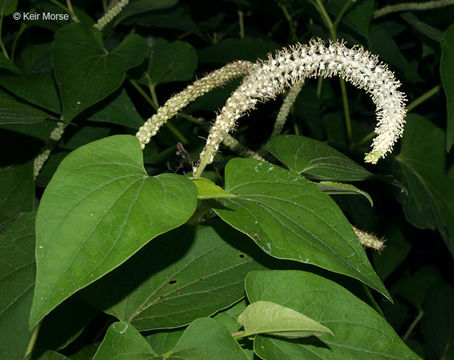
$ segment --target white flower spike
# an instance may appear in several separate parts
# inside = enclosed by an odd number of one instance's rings
[[[258,102],[264,102],[275,97],[289,87],[302,83],[307,78],[340,76],[346,81],[361,89],[365,90],[371,97],[376,106],[377,124],[375,131],[377,135],[373,140],[372,151],[365,155],[365,161],[374,164],[381,158],[391,151],[398,138],[402,136],[406,112],[405,108],[406,98],[404,94],[397,90],[401,84],[390,70],[373,55],[361,47],[355,46],[349,49],[341,42],[330,42],[326,45],[323,41],[313,40],[305,45],[297,44],[279,51],[272,57],[265,61],[259,61],[256,66],[251,68],[249,75],[244,78],[241,85],[234,91],[217,117],[210,131],[206,145],[202,152],[199,166],[194,168],[195,177],[199,176],[207,164],[211,163],[220,144],[225,137],[235,126],[236,120],[254,108]]]

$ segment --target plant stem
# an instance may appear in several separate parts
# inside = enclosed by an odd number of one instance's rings
[[[239,32],[240,38],[244,38],[245,35],[244,30],[244,12],[243,14],[242,10],[238,9],[239,25],[240,30]]]
[[[337,16],[333,24],[335,31],[337,31],[337,28],[340,22],[347,11],[352,4],[353,2],[353,0],[348,0],[344,5],[343,7]]]
[[[337,42],[337,27],[345,14],[354,1],[348,0],[343,7],[337,16],[333,23],[323,4],[322,0],[316,0],[317,7],[325,23],[329,30],[331,35],[332,41]],[[352,144],[352,130],[350,113],[348,100],[346,87],[344,79],[339,78],[339,82],[341,90],[342,99],[344,112],[344,117],[347,136],[348,144],[350,147]]]
[[[379,9],[374,12],[373,17],[375,19],[379,17],[384,16],[388,14],[396,12],[422,10],[428,10],[443,7],[445,6],[454,5],[454,0],[437,0],[439,1],[415,2],[404,2],[399,4],[389,5]]]
[[[26,352],[24,357],[26,357],[30,354],[32,353],[33,349],[37,339],[41,325],[41,321],[35,328],[33,331],[30,341],[27,347]]]
[[[282,3],[281,8],[287,21],[289,25],[289,28],[292,35],[292,38],[295,42],[298,39],[296,30],[295,25],[293,21],[292,17],[287,8],[284,3],[283,5]]]
[[[380,308],[378,304],[372,295],[369,289],[366,285],[363,284],[363,286],[368,297],[373,306],[379,314],[380,314],[384,317],[385,317],[383,312],[381,308]]]
[[[423,317],[424,313],[423,310],[419,310],[418,314],[411,324],[410,325],[408,329],[405,333],[402,338],[406,342],[413,331],[416,326]]]
[[[437,93],[441,90],[441,85],[439,84],[434,87],[410,103],[407,107],[407,112],[410,112],[422,103]],[[362,138],[356,145],[356,146],[360,146],[366,143],[372,139],[375,135],[375,131],[371,131],[371,132]]]
[[[156,106],[156,108],[159,108],[159,103],[156,92],[155,87],[154,85],[150,84],[149,87],[150,92],[152,99]]]
[[[437,93],[441,90],[441,85],[439,84],[428,91],[410,103],[407,107],[407,111],[409,112],[428,99]]]
[[[331,34],[333,41],[335,41],[336,37],[335,28],[334,30],[333,24],[330,17],[325,8],[323,4],[322,0],[316,0],[317,8],[321,15],[323,20],[324,21],[326,26],[329,30]]]
[[[72,7],[71,0],[66,0],[67,7],[71,16],[71,17],[74,22],[79,22],[79,20]]]
[[[159,109],[155,102],[150,98],[140,86],[134,79],[129,79],[130,84],[134,87],[145,100],[152,106],[154,110],[155,110]],[[183,144],[188,144],[189,142],[183,134],[173,125],[172,125],[170,121],[167,121],[165,125]],[[155,93],[156,101],[157,101],[156,93],[154,92]],[[150,90],[151,92],[151,88],[150,86]],[[153,97],[153,93],[152,91],[152,95]]]
[[[231,334],[233,338],[238,339],[244,337],[245,331],[236,331],[238,332],[234,332]]]
[[[8,60],[10,59],[6,49],[3,43],[1,35],[2,33],[3,15],[3,11],[0,15],[0,46],[3,54]]]
[[[28,27],[26,23],[22,22],[18,31],[13,41],[12,47],[11,50],[11,61],[14,61],[15,54],[18,41],[21,36],[26,29]]]

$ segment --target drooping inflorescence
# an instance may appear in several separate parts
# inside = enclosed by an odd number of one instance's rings
[[[199,97],[215,88],[222,86],[236,78],[248,74],[251,68],[255,66],[253,63],[246,61],[236,61],[216,70],[195,82],[179,93],[172,97],[162,106],[158,109],[157,113],[147,120],[137,133],[136,136],[139,139],[142,149],[158,131],[161,126],[168,120],[177,114],[180,110]]]
[[[326,45],[323,41],[313,40],[306,45],[297,44],[279,51],[265,61],[259,61],[256,66],[252,68],[248,76],[244,77],[242,83],[232,94],[219,114],[210,130],[206,145],[201,154],[199,165],[194,168],[194,173],[196,177],[200,175],[206,165],[212,162],[222,140],[234,127],[238,119],[256,106],[257,102],[264,102],[275,97],[287,88],[303,82],[307,78],[340,76],[346,81],[357,87],[366,91],[371,97],[376,106],[377,126],[375,130],[377,136],[373,139],[372,151],[365,155],[365,161],[374,164],[392,150],[394,144],[403,132],[406,112],[405,108],[406,96],[398,90],[400,83],[386,65],[380,62],[377,57],[357,46],[348,49],[342,42],[331,42]]]

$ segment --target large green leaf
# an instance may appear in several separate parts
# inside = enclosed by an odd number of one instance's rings
[[[415,226],[419,228],[437,228],[441,234],[449,250],[454,254],[454,193],[452,189],[453,180],[446,175],[445,164],[445,135],[443,131],[430,122],[418,115],[410,114],[407,121],[400,154],[395,157],[394,170],[396,176],[405,187],[405,191],[398,194],[398,200],[402,203],[406,218]]]
[[[175,230],[156,239],[121,267],[86,289],[83,294],[92,304],[121,320],[128,321],[141,330],[169,328],[185,325],[199,317],[208,316],[236,302],[244,296],[243,283],[244,278],[249,271],[263,268],[253,257],[259,256],[257,248],[250,243],[246,237],[222,223],[214,223],[209,226],[189,226]],[[173,249],[170,253],[169,248]]]
[[[164,174],[149,178],[143,167],[142,153],[138,140],[131,135],[117,135],[93,142],[79,148],[66,157],[60,165],[45,191],[41,200],[36,222],[37,240],[37,277],[30,323],[35,325],[56,306],[75,292],[91,283],[121,264],[153,238],[182,224],[192,215],[196,206],[196,188],[187,178],[173,174]]]
[[[270,164],[250,159],[233,159],[227,164],[225,172],[226,191],[239,195],[235,198],[218,199],[219,206],[214,207],[215,212],[225,221],[234,227],[250,236],[264,251],[277,258],[295,260],[300,262],[313,264],[329,270],[356,278],[389,297],[388,293],[372,268],[362,247],[352,227],[334,201],[320,190],[316,184],[294,173]]]
[[[447,132],[446,149],[448,152],[454,142],[454,70],[452,66],[454,59],[454,25],[452,25],[444,32],[441,44],[440,76],[447,101]]]
[[[63,108],[63,114],[66,121],[70,121],[83,110],[105,98],[119,87],[123,81],[125,75],[125,71],[141,62],[146,54],[143,47],[143,42],[138,35],[129,35],[123,41],[111,54],[103,46],[101,31],[91,26],[87,27],[80,23],[73,23],[61,27],[55,34],[52,55],[55,75],[60,92]]]
[[[279,338],[257,335],[253,346],[257,354],[263,359],[268,360],[318,359],[332,360],[368,359],[372,360],[395,359],[420,359],[403,342],[384,318],[368,305],[356,297],[344,288],[332,281],[312,273],[300,271],[261,271],[250,273],[246,279],[245,286],[248,298],[251,302],[260,301],[269,301],[284,305],[299,312],[303,312],[308,316],[331,329],[335,336],[327,336],[319,339],[307,338],[294,341],[287,341]]]
[[[289,338],[297,338],[313,336],[320,336],[329,334],[334,335],[328,328],[299,312],[281,305],[268,301],[256,301],[249,305],[238,317],[238,322],[243,325],[245,330],[244,336],[260,334],[265,334],[279,336]]]
[[[0,125],[9,124],[31,124],[41,122],[47,119],[53,118],[54,117],[45,112],[29,105],[16,101],[3,98],[0,98]]]
[[[0,168],[0,224],[17,216],[21,212],[31,211],[34,204],[34,196],[33,163],[32,161],[19,165],[11,165],[6,167]]]
[[[33,292],[35,273],[34,245],[35,241],[34,224],[34,213],[30,212],[19,217],[4,227],[0,229],[0,286],[1,290],[0,297],[0,354],[3,359],[14,360],[23,359],[31,336],[28,327],[28,321]]]
[[[161,356],[157,354],[151,346],[134,327],[125,322],[117,322],[111,325],[93,360],[150,360],[167,359],[192,360],[209,359],[230,360],[247,360],[246,356],[237,343],[225,327],[214,319],[206,318],[199,318],[192,323],[184,332],[177,342],[174,348]]]
[[[48,73],[41,73],[39,74],[8,75],[0,76],[0,85],[13,93],[17,96],[43,108],[58,113],[62,112],[57,88],[53,76]]]
[[[270,152],[291,170],[308,176],[316,179],[325,180],[354,181],[360,181],[369,178],[372,174],[349,158],[323,142],[303,136],[289,135],[283,135],[272,139],[267,143],[266,150]]]
[[[147,75],[150,83],[154,86],[161,83],[176,81],[182,81],[191,79],[197,66],[197,55],[195,50],[189,43],[181,41],[177,41],[170,43],[167,40],[158,38],[151,38],[151,58]]]

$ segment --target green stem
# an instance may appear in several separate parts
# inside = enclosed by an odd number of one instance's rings
[[[295,42],[298,39],[295,25],[293,21],[292,17],[284,3],[283,5],[282,3],[281,8],[286,19],[289,25],[289,28],[292,35],[292,38]]]
[[[26,352],[24,357],[26,357],[30,354],[31,354],[35,345],[39,332],[41,325],[41,321],[35,328],[33,332],[29,343],[27,347]]]
[[[102,2],[103,12],[105,13],[107,9],[107,0],[102,0]]]
[[[240,38],[244,38],[245,35],[244,30],[244,15],[241,9],[238,10],[239,23],[240,33],[239,31]]]
[[[79,20],[74,11],[72,7],[71,0],[66,0],[67,7],[71,16],[72,20],[75,22],[79,22]]]
[[[409,112],[428,99],[437,93],[441,90],[441,85],[439,84],[428,91],[410,103],[407,107],[407,111]]]
[[[50,2],[64,10],[64,11],[69,13],[70,12],[68,8],[56,0],[50,0]]]
[[[158,107],[154,101],[149,97],[136,81],[132,79],[129,79],[130,84],[134,87],[145,100],[152,106],[154,110],[158,110]],[[173,125],[172,125],[170,121],[167,121],[165,125],[178,139],[180,141],[184,144],[188,144],[189,142],[185,136]]]
[[[320,99],[321,97],[323,85],[323,78],[321,77],[318,78],[316,93],[317,93],[317,97]]]
[[[352,4],[352,0],[347,1],[343,8],[341,10],[333,23],[323,4],[322,0],[316,0],[317,7],[325,23],[329,30],[331,35],[332,41],[337,41],[337,27],[346,12],[351,5]],[[342,98],[344,113],[344,117],[347,136],[348,144],[350,147],[352,144],[352,129],[350,113],[348,100],[346,87],[345,82],[341,77],[339,80],[341,90]]]
[[[363,286],[368,297],[373,306],[379,314],[380,314],[384,317],[385,317],[383,312],[381,308],[380,308],[378,304],[372,295],[369,289],[366,285],[363,284]]]
[[[423,317],[424,313],[423,310],[419,310],[418,314],[411,324],[410,325],[408,329],[405,333],[402,338],[406,342],[413,331],[416,326]]]
[[[434,95],[438,93],[441,89],[441,85],[439,84],[434,87],[410,103],[406,108],[407,112],[409,112],[413,110],[422,103],[427,100]],[[356,146],[360,146],[368,142],[375,136],[375,132],[371,130],[371,132],[362,138],[356,145]]]
[[[10,59],[6,49],[3,43],[1,34],[2,34],[3,15],[3,11],[0,15],[0,45],[2,52],[4,55],[8,60]]]
[[[155,86],[150,83],[149,88],[152,99],[155,104],[158,109],[159,107],[159,103],[156,92],[155,87]]]
[[[21,36],[26,29],[28,27],[26,23],[22,22],[18,31],[18,32],[14,38],[11,50],[11,61],[14,61],[15,55],[16,50],[18,41]]]
[[[322,19],[329,30],[333,41],[336,41],[336,34],[335,29],[331,20],[331,19],[324,6],[322,0],[316,0],[317,8],[320,13],[322,17]]]
[[[234,339],[239,339],[245,336],[245,331],[238,331],[236,332],[235,332],[231,334]]]
[[[352,129],[351,122],[347,92],[345,82],[343,78],[339,78],[339,81],[341,90],[343,105],[344,113],[345,125],[347,134],[348,144],[351,145],[352,143]]]
[[[335,31],[337,31],[337,28],[340,22],[345,14],[352,4],[353,2],[353,0],[348,0],[344,5],[343,7],[337,16],[333,24]]]

